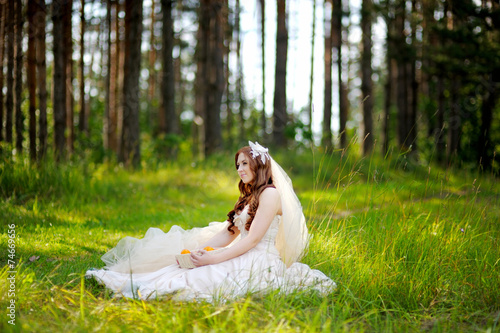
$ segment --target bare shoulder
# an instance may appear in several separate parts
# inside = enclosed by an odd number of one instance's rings
[[[276,188],[269,187],[269,188],[264,189],[264,190],[261,194],[259,200],[259,208],[264,208],[262,209],[268,210],[276,214],[276,213],[281,214],[281,201],[279,193]]]
[[[260,201],[267,200],[279,200],[280,198],[279,192],[278,192],[276,188],[272,187],[267,187],[269,188],[264,189],[260,196]]]

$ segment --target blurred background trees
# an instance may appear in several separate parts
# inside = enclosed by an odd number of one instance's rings
[[[262,97],[270,88],[275,92],[272,110],[247,97],[241,52],[244,33],[241,24],[241,14],[245,4],[239,0],[15,0],[0,2],[0,147],[4,158],[26,158],[41,162],[49,153],[59,160],[84,157],[98,163],[109,159],[139,167],[141,159],[156,156],[174,160],[180,150],[189,151],[195,159],[244,144],[249,139],[281,147],[313,144],[322,149],[343,149],[351,144],[364,153],[409,155],[411,160],[500,169],[496,153],[500,151],[500,108],[498,104],[500,77],[500,5],[495,0],[360,0],[357,7],[347,0],[256,0],[255,28],[260,36],[258,55],[262,64],[260,71]],[[294,4],[313,8],[311,43],[300,48],[314,48],[314,44],[324,44],[324,53],[311,52],[310,63],[299,63],[300,70],[311,73],[307,91],[309,103],[303,110],[295,109],[294,96],[287,93],[287,71],[291,52],[288,43],[295,30],[305,28],[290,19],[289,6]],[[321,114],[323,126],[315,132],[311,125],[314,111],[313,81],[323,82],[324,91]],[[274,87],[266,86],[266,66],[273,66]],[[324,77],[313,76],[314,61],[322,64]],[[276,39],[276,50],[266,50],[266,39]],[[276,33],[267,32],[265,21],[274,20]],[[361,33],[355,45],[350,36],[357,28]],[[374,50],[374,40],[383,41],[381,50]],[[275,7],[277,15],[272,18],[266,8]],[[276,56],[274,64],[267,57],[272,54]]]

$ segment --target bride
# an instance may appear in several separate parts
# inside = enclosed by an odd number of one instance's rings
[[[174,225],[167,234],[156,228],[150,228],[143,239],[126,237],[101,258],[107,264],[103,269],[87,271],[86,276],[109,288],[119,297],[154,299],[167,296],[177,300],[204,300],[208,301],[225,300],[246,294],[276,290],[287,293],[295,290],[314,289],[324,294],[331,292],[337,286],[332,280],[320,271],[298,262],[307,246],[308,233],[300,203],[285,172],[270,156],[267,149],[256,143],[249,142],[249,146],[241,148],[235,155],[235,164],[240,180],[239,184],[240,196],[234,207],[229,213],[226,222],[213,222],[208,227],[186,230]],[[176,256],[184,249],[190,250],[192,269],[180,267]],[[218,250],[210,252],[211,248]]]

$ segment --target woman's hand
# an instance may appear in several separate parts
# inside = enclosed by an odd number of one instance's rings
[[[210,255],[208,251],[204,250],[198,250],[200,251],[192,252],[191,255],[191,259],[193,263],[196,267],[200,267],[203,266],[217,263],[214,257],[216,257],[214,255]]]

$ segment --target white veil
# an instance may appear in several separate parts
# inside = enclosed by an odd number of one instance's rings
[[[300,202],[293,189],[292,181],[283,169],[268,153],[268,149],[263,147],[257,142],[253,143],[249,141],[253,158],[260,156],[263,162],[265,163],[266,158],[270,160],[271,164],[272,177],[273,183],[280,195],[282,207],[282,218],[276,240],[276,246],[283,260],[287,267],[301,258],[307,246],[308,240],[308,232],[305,219]]]

